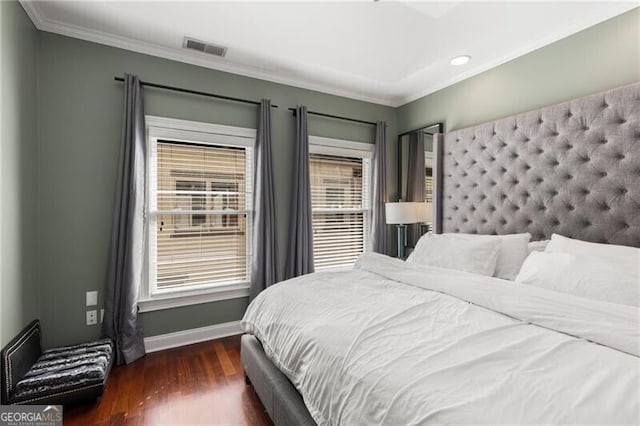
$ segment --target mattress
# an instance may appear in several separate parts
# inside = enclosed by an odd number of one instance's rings
[[[262,292],[250,305],[242,322],[243,329],[259,339],[267,356],[288,378],[300,393],[311,416],[319,425],[471,423],[640,423],[640,374],[638,325],[639,313],[637,308],[590,300],[498,279],[437,268],[411,265],[382,255],[366,254],[361,257],[354,270],[345,272],[320,272],[279,283]]]

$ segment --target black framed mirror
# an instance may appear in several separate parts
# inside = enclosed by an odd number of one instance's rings
[[[431,198],[433,193],[432,181],[433,169],[433,135],[444,132],[444,123],[434,123],[399,134],[397,140],[398,175],[397,179],[398,185],[397,192],[399,195],[399,200],[406,201],[423,201],[432,202]],[[421,150],[416,148],[421,145],[424,145],[424,175],[422,175],[423,182],[416,182],[416,179],[422,174],[414,168],[416,164],[421,164],[421,161],[414,162],[416,153]],[[419,187],[424,187],[424,199],[420,200],[416,199],[416,193],[420,193]]]
[[[434,135],[444,132],[444,123],[434,123],[399,134],[397,139],[398,177],[397,175],[399,201],[418,202],[432,203],[433,197]],[[420,237],[426,230],[424,224],[416,224],[407,226],[407,248],[413,248]]]

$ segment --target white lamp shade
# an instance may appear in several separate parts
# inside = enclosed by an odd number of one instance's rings
[[[428,202],[422,203],[416,203],[416,215],[418,223],[424,223],[432,221],[432,203]]]
[[[385,204],[386,222],[388,224],[411,224],[417,222],[417,214],[416,203],[412,202],[394,202]]]

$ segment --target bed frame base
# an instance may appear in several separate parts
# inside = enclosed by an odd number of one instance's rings
[[[285,426],[294,425],[315,426],[316,424],[306,407],[301,396],[293,385],[288,379],[267,357],[260,342],[252,335],[245,334],[241,338],[241,360],[244,370],[245,382],[253,387],[275,426]]]

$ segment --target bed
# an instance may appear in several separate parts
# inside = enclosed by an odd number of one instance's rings
[[[351,272],[318,272],[271,286],[252,302],[243,320],[242,359],[246,374],[275,424],[583,423],[640,423],[639,307],[579,296],[474,273],[409,263],[375,254],[364,254]],[[439,233],[504,234],[527,232],[537,241],[559,234],[586,241],[640,248],[640,83],[632,85],[439,136],[435,145],[435,230]]]

